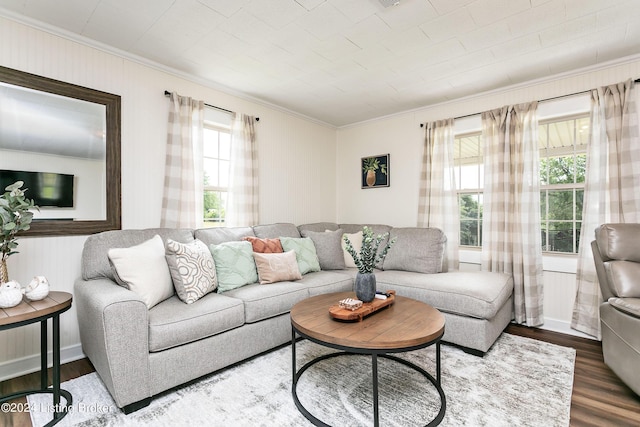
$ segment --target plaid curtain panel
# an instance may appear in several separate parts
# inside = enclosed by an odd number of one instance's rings
[[[179,228],[198,228],[202,226],[203,197],[203,140],[204,102],[195,100],[189,97],[183,97],[174,92],[170,96],[171,105],[169,113],[164,186],[160,227]]]
[[[591,91],[591,129],[587,152],[587,163],[583,209],[583,220],[579,247],[577,277],[577,291],[572,318],[571,327],[600,339],[599,305],[602,300],[590,244],[594,237],[594,230],[600,225],[606,223],[637,223],[640,219],[640,141],[635,98],[637,94],[633,80],[603,87]]]
[[[426,124],[421,176],[420,181],[418,215],[418,227],[433,227],[441,229],[447,238],[446,247],[446,258],[443,267],[443,271],[455,270],[459,269],[459,212],[455,180],[454,157],[454,121],[452,118]]]
[[[255,129],[255,117],[242,114],[235,114],[232,123],[232,137],[230,181],[226,221],[227,226],[250,226],[259,224],[259,209],[258,204],[259,196],[258,173],[258,154]]]
[[[484,188],[482,270],[512,274],[514,281],[514,302],[515,320],[533,327],[543,323],[543,278],[540,224],[540,207],[537,102],[510,106],[482,113],[482,127],[484,146],[485,183]]]

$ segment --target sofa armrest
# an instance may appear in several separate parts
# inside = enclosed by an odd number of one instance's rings
[[[74,286],[74,293],[83,352],[88,356],[102,380],[111,393],[119,408],[151,397],[148,332],[148,311],[144,301],[133,292],[120,286],[108,279],[83,280],[77,279]]]
[[[620,311],[636,318],[640,319],[640,298],[623,298],[611,297],[608,301],[611,306]]]

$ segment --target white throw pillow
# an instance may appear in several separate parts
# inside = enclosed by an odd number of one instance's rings
[[[344,235],[348,238],[352,245],[355,251],[359,254],[362,247],[363,231],[360,231],[356,233],[345,233],[342,238],[341,243],[344,253],[344,259],[346,268],[355,268],[356,266],[352,256],[346,250],[346,244],[344,240]]]
[[[113,248],[108,251],[108,257],[114,269],[114,275],[118,284],[127,288],[139,295],[149,308],[170,297],[174,294],[174,288],[168,266],[165,257],[165,248],[161,237],[157,235],[151,239],[138,245],[127,248]]]

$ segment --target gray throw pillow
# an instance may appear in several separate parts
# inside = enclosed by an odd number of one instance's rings
[[[410,271],[422,273],[438,273],[442,271],[442,266],[446,237],[440,229],[434,228],[395,228],[391,229],[389,239],[396,238],[396,242],[389,251],[383,263],[383,270],[395,270]]]
[[[303,237],[309,237],[313,242],[316,250],[321,270],[336,270],[345,268],[344,253],[341,243],[343,233],[342,229],[334,231],[317,232],[308,230],[302,230],[301,233]]]

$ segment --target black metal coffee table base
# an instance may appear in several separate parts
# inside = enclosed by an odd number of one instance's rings
[[[301,369],[296,371],[296,329],[292,330],[292,370],[293,374],[292,385],[292,393],[294,401],[299,411],[310,421],[316,426],[330,426],[313,415],[308,411],[300,401],[297,394],[297,385],[298,381],[304,372],[311,367],[321,361],[339,356],[360,355],[371,355],[372,362],[374,427],[379,425],[378,382],[378,357],[380,357],[400,363],[420,373],[430,381],[438,392],[441,403],[440,410],[434,419],[424,426],[436,426],[440,424],[444,417],[446,409],[446,398],[441,385],[440,370],[440,338],[435,342],[436,346],[436,378],[422,368],[406,360],[386,353],[391,351],[376,351],[365,349],[339,348],[341,346],[329,345],[331,347],[343,350],[338,352],[324,355],[316,358],[305,364]],[[404,352],[426,347],[434,343],[430,343],[427,345],[422,345],[415,348],[401,350]],[[306,338],[319,344],[327,346],[327,343],[319,342],[307,336]]]

